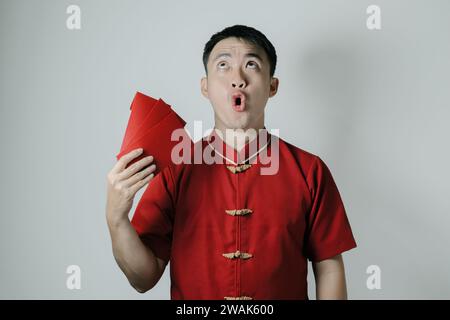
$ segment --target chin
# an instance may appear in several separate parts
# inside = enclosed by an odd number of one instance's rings
[[[251,125],[250,117],[250,113],[245,111],[239,114],[238,114],[233,111],[230,112],[232,113],[227,112],[223,112],[221,116],[218,117],[225,126],[230,129],[244,129],[248,128],[249,125]]]

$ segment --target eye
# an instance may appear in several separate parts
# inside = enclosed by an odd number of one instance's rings
[[[219,69],[226,69],[228,65],[227,62],[223,61],[222,61],[217,64],[217,65]]]
[[[251,67],[249,68],[255,69],[259,67],[257,63],[254,61],[249,61],[247,64],[247,66]]]

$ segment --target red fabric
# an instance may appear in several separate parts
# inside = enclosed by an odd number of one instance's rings
[[[227,169],[225,164],[170,164],[150,182],[138,204],[131,222],[139,235],[158,257],[170,263],[172,299],[223,299],[227,297],[249,296],[253,299],[307,299],[307,259],[318,261],[332,257],[357,246],[337,187],[327,166],[319,157],[279,139],[279,172],[275,175],[261,175],[259,170],[263,165],[259,160],[244,172],[234,173]],[[221,254],[237,251],[253,254],[251,259],[228,259]],[[224,210],[248,208],[254,212],[243,216],[228,215]],[[199,141],[203,149],[208,147],[207,141]],[[272,144],[266,149],[270,157]],[[225,142],[217,140],[225,146]],[[244,150],[248,151],[248,143]]]

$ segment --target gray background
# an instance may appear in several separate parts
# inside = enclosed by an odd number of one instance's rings
[[[279,59],[276,75],[280,80],[279,93],[267,104],[266,127],[279,129],[283,139],[321,157],[330,168],[343,198],[358,247],[344,254],[349,299],[450,299],[449,215],[450,203],[449,170],[450,64],[450,1],[440,1],[225,1],[0,1],[0,135],[2,151],[0,171],[1,182],[0,221],[0,298],[51,299],[117,299],[169,299],[169,269],[156,287],[144,295],[135,293],[115,263],[105,220],[106,176],[114,164],[128,119],[130,103],[136,90],[165,99],[192,126],[194,120],[203,120],[205,129],[213,126],[213,113],[209,102],[200,95],[199,82],[204,73],[201,58],[204,44],[214,32],[237,23],[253,26],[263,31],[276,47]],[[366,7],[371,4],[380,5],[382,30],[371,31],[366,28]],[[66,9],[71,3],[81,6],[81,31],[66,29]],[[66,285],[66,267],[72,264],[80,265],[81,273],[81,290],[67,290]],[[381,290],[368,290],[366,268],[374,264],[381,268]],[[313,275],[309,273],[310,298],[315,298]],[[136,196],[133,211],[142,194],[142,189]]]

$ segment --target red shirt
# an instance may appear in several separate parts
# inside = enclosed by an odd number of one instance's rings
[[[149,183],[138,204],[131,223],[145,244],[151,248],[157,257],[170,262],[171,290],[171,299],[307,299],[307,260],[318,261],[326,259],[356,247],[356,245],[340,194],[328,168],[320,158],[278,138],[279,152],[279,165],[277,175],[261,175],[260,170],[264,166],[261,161],[262,151],[253,158],[254,164],[236,165],[231,163],[237,158],[238,152],[232,148],[234,159],[227,159],[221,164],[172,164],[165,168]],[[271,133],[264,142],[258,135],[259,147],[269,143],[265,149],[269,157],[272,153]],[[217,147],[204,139],[195,144],[203,149]],[[210,134],[218,139],[214,142],[227,146],[214,131]],[[250,150],[248,142],[241,152],[249,155]]]

